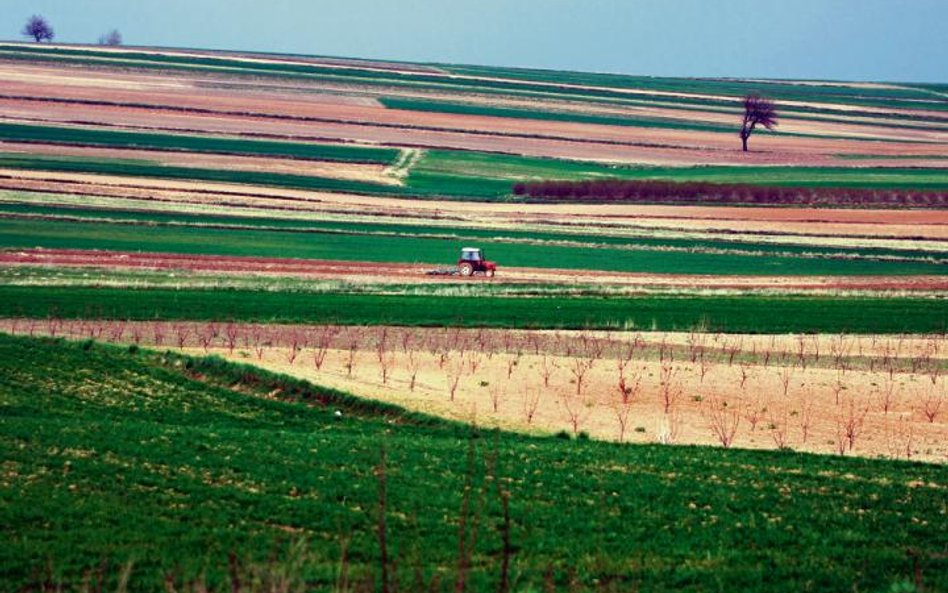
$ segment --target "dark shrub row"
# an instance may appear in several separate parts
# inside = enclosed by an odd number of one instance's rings
[[[675,203],[710,203],[733,204],[857,206],[873,206],[948,207],[948,191],[932,191],[897,189],[871,189],[836,187],[791,187],[742,184],[722,184],[702,182],[675,182],[644,180],[588,180],[584,181],[551,181],[531,183],[518,183],[513,186],[513,194],[537,200],[552,201]]]

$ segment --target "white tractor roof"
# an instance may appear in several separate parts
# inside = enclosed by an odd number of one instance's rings
[[[480,251],[480,248],[466,247],[462,248],[462,251],[469,252],[473,252]]]

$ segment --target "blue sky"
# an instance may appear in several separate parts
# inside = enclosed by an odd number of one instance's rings
[[[439,62],[520,66],[666,76],[717,76],[935,82],[948,83],[948,0],[342,0],[0,0],[0,38],[16,39],[28,15],[38,12],[49,18],[61,42],[92,42],[113,26],[121,30],[128,44],[251,50]]]

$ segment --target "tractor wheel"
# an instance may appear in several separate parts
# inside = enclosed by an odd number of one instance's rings
[[[495,273],[495,271],[493,270],[487,270],[486,272],[486,276],[491,278],[494,277]]]
[[[473,266],[468,263],[464,263],[459,266],[459,272],[461,276],[467,277],[472,276],[473,272]]]

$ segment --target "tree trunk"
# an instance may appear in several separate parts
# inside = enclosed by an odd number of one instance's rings
[[[742,135],[741,140],[742,138],[743,152],[748,152],[748,137]]]

